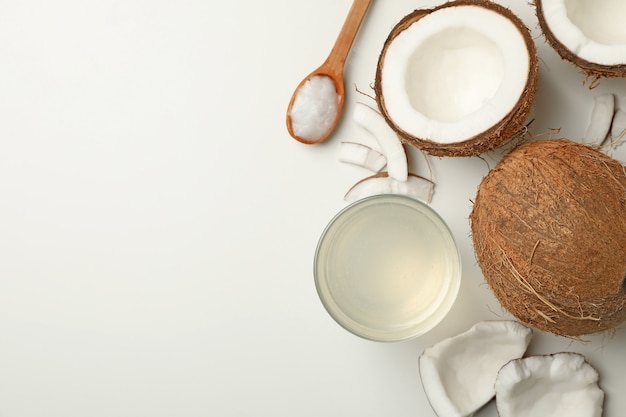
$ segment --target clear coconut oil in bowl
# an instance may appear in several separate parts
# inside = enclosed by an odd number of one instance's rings
[[[337,214],[326,227],[319,241],[314,260],[314,273],[317,292],[325,308],[335,321],[349,331],[363,338],[384,342],[402,341],[422,335],[433,328],[447,315],[455,300],[460,286],[461,274],[460,256],[454,238],[442,218],[428,205],[407,196],[386,194],[366,198],[351,204]]]

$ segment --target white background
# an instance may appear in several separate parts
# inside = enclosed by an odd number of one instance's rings
[[[317,298],[312,275],[313,256],[318,237],[331,217],[345,205],[342,195],[368,172],[337,160],[341,140],[371,141],[349,118],[355,101],[372,102],[361,91],[370,95],[377,57],[390,28],[407,12],[439,2],[391,0],[373,2],[346,66],[346,110],[336,134],[324,144],[307,147],[289,138],[285,126],[285,110],[294,87],[327,56],[350,6],[350,0],[292,1],[116,0],[0,0],[0,417],[141,416],[432,416],[417,374],[417,357],[425,347],[468,328],[478,320],[508,317],[493,298],[474,260],[467,220],[478,183],[499,157],[430,159],[437,188],[432,204],[452,229],[461,249],[464,272],[460,295],[449,316],[435,330],[414,341],[390,344],[373,343],[349,334],[332,321]],[[540,83],[530,132],[537,137],[581,137],[588,121],[593,96],[605,92],[624,92],[625,80],[606,80],[590,91],[581,72],[557,57],[538,33],[533,8],[524,0],[506,1],[534,32],[540,55]],[[621,331],[579,342],[536,332],[529,352],[581,351],[598,370],[606,393],[606,417],[619,417],[626,407],[625,332]],[[409,148],[412,172],[428,172],[420,154]],[[478,415],[496,416],[493,403]]]

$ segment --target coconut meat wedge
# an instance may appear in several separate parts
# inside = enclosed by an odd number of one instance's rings
[[[400,181],[392,177],[386,172],[381,172],[361,180],[351,187],[345,195],[344,200],[350,203],[369,196],[384,194],[398,194],[407,196],[430,204],[434,191],[434,183],[426,178],[413,174],[408,174],[406,181]]]
[[[389,35],[379,58],[375,86],[378,105],[390,126],[400,134],[404,141],[435,155],[463,156],[474,155],[494,148],[520,130],[530,111],[537,80],[537,63],[536,50],[528,28],[510,10],[490,1],[474,0],[448,2],[434,9],[415,11],[399,22]]]
[[[495,393],[494,385],[499,369],[513,359],[521,358],[526,351],[532,336],[532,330],[518,322],[506,320],[486,320],[476,324],[466,331],[450,338],[441,341],[425,350],[419,359],[419,371],[424,391],[433,410],[439,417],[467,417],[472,415],[494,397]]]
[[[603,76],[626,76],[626,30],[624,24],[624,16],[626,16],[626,3],[622,0],[536,0],[537,16],[542,30],[548,41],[561,57],[570,61],[582,68],[590,75]]]
[[[598,384],[599,374],[585,359],[582,355],[571,352],[564,352],[551,355],[539,355],[513,360],[502,367],[498,374],[495,385],[496,397],[496,405],[499,417],[601,417],[603,412],[604,393]]]

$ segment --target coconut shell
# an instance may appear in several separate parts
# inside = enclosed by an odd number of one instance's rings
[[[522,131],[532,108],[538,81],[538,60],[536,48],[530,31],[520,19],[509,9],[497,3],[487,0],[457,0],[447,2],[434,8],[416,10],[402,18],[392,29],[386,40],[379,56],[374,85],[375,95],[379,110],[390,126],[399,136],[402,141],[434,156],[474,156],[494,149],[510,138]],[[389,46],[398,35],[425,16],[444,8],[460,6],[478,6],[498,13],[511,21],[522,35],[529,53],[529,72],[524,91],[517,103],[509,113],[499,122],[483,132],[460,142],[454,143],[440,143],[428,138],[415,137],[395,124],[386,110],[384,91],[382,83],[382,70],[387,50]]]
[[[472,236],[478,263],[490,288],[503,307],[523,323],[554,334],[572,337],[601,332],[614,328],[626,319],[626,168],[619,162],[591,147],[563,139],[534,141],[520,146],[509,153],[493,168],[480,184],[470,217]]]
[[[587,76],[596,80],[601,78],[618,77],[626,77],[626,63],[615,65],[604,65],[588,61],[579,57],[576,53],[567,48],[554,34],[549,27],[546,21],[543,10],[543,4],[542,0],[535,0],[535,9],[540,28],[547,42],[557,53],[561,58],[574,64],[585,72]],[[591,87],[595,86],[594,81],[590,85]]]

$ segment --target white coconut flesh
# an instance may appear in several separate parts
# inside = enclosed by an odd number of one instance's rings
[[[344,200],[350,203],[371,196],[383,194],[396,194],[408,196],[427,203],[431,203],[434,192],[434,183],[427,179],[410,173],[405,181],[399,181],[384,172],[379,174],[371,176],[361,180],[351,187],[345,195]]]
[[[479,6],[462,5],[441,9],[426,15],[398,34],[388,47],[381,68],[381,82],[387,114],[396,126],[413,136],[441,143],[459,143],[482,133],[503,119],[517,104],[525,88],[529,76],[530,56],[522,34],[510,20],[496,12]]]
[[[361,127],[373,135],[379,144],[386,159],[387,170],[390,176],[399,181],[406,181],[408,174],[408,164],[406,152],[398,136],[386,123],[383,117],[373,108],[363,103],[357,102],[353,112],[353,120]]]
[[[610,139],[611,139],[613,145],[622,144],[623,140],[626,135],[626,96],[620,96],[616,98],[617,111],[616,110],[611,123]]]
[[[512,361],[503,366],[498,374],[495,385],[496,393],[496,405],[500,417],[601,417],[603,408],[604,394],[598,384],[599,374],[580,354],[566,352],[543,356],[532,356]]]
[[[626,26],[623,21],[626,14],[626,2],[622,0],[542,0],[543,17],[549,29],[563,46],[579,57],[587,61],[603,65],[617,65],[626,63]]]
[[[419,370],[424,390],[432,408],[439,417],[458,417],[469,416],[490,401],[495,394],[494,385],[499,369],[511,360],[523,357],[532,336],[532,330],[518,322],[502,320],[503,321],[484,321],[478,323],[465,332],[440,342],[425,350],[419,359]]]
[[[370,146],[355,142],[341,142],[340,146],[339,161],[359,166],[374,172],[379,172],[384,168],[387,163],[386,157],[376,150],[369,147]]]
[[[613,118],[615,113],[616,99],[614,95],[610,93],[605,93],[594,97],[593,102],[591,116],[583,138],[583,142],[591,145],[598,146],[604,143],[610,132]]]

